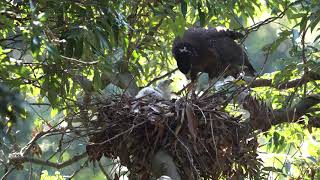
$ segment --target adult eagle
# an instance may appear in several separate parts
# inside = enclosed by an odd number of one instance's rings
[[[225,72],[224,77],[231,75],[235,77],[244,71],[248,75],[254,75],[255,70],[250,63],[246,54],[242,47],[235,42],[234,40],[244,37],[241,33],[230,30],[223,30],[219,31],[215,28],[203,29],[205,28],[191,28],[186,30],[183,36],[175,38],[172,50],[173,55],[177,62],[178,69],[183,73],[190,76],[192,82],[195,81],[199,72],[204,72],[208,73],[210,79],[217,77],[222,73]]]

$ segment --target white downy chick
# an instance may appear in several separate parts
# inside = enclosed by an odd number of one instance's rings
[[[168,79],[167,80],[163,80],[159,81],[159,82],[156,87],[155,89],[160,92],[161,92],[162,96],[162,98],[166,100],[170,100],[171,99],[171,95],[172,91],[170,86],[173,81],[174,80]]]
[[[174,81],[170,79],[166,79],[168,80],[163,80],[159,81],[156,87],[146,87],[140,90],[136,96],[134,97],[139,98],[144,97],[148,98],[149,97],[160,100],[170,100],[171,96],[171,91],[170,84]]]

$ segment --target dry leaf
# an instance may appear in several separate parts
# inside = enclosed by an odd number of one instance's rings
[[[181,128],[183,124],[185,117],[185,109],[183,109],[181,114],[181,118],[179,123],[178,121],[177,124],[178,124],[175,130],[175,135],[177,136],[180,131]]]
[[[189,103],[186,103],[186,112],[188,123],[188,128],[192,136],[194,141],[196,140],[196,136],[197,122],[196,115],[195,117],[194,111],[192,107]]]

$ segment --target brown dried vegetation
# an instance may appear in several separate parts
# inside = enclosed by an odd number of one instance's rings
[[[153,156],[158,150],[163,149],[167,150],[173,158],[180,174],[183,179],[197,178],[202,177],[216,179],[221,176],[228,177],[251,177],[257,175],[262,161],[258,159],[257,150],[258,145],[256,136],[255,129],[250,127],[249,123],[240,119],[240,117],[233,117],[223,110],[218,110],[221,106],[221,102],[216,101],[216,97],[211,95],[203,98],[200,98],[192,102],[183,98],[177,100],[167,101],[161,101],[146,99],[134,99],[124,96],[111,99],[98,105],[98,116],[97,120],[92,122],[95,127],[102,130],[91,136],[90,142],[87,146],[87,151],[90,158],[93,161],[99,160],[103,155],[109,158],[115,158],[119,157],[121,164],[129,168],[131,178],[145,179],[149,179],[151,175],[151,160]]]

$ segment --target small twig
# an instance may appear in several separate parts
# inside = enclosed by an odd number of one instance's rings
[[[13,168],[9,169],[2,177],[1,180],[6,180],[9,175],[15,168]]]
[[[210,84],[210,85],[204,92],[200,97],[200,99],[205,96],[214,85],[223,77],[228,69],[229,69],[230,65],[230,63],[219,76],[214,82]]]
[[[191,104],[194,106],[198,108],[202,115],[205,121],[205,125],[207,122],[207,120],[205,115],[203,111],[198,105],[194,104]]]
[[[106,140],[102,142],[98,143],[89,143],[89,145],[103,145],[123,135],[131,131],[135,128],[141,125],[142,125],[148,121],[149,120],[145,120],[145,121],[139,123],[135,125],[132,125],[132,127],[114,136],[113,137]]]
[[[274,21],[283,17],[288,9],[296,3],[297,2],[292,2],[294,3],[291,3],[287,6],[286,6],[284,10],[276,16],[270,17],[253,25],[249,27],[245,28],[246,33],[243,39],[241,40],[244,41],[251,32],[256,31],[261,27],[264,25],[268,24]]]
[[[68,57],[61,55],[59,56],[62,58],[68,60],[77,62],[82,64],[89,65],[93,65],[98,63],[98,61],[95,61],[87,62],[77,59]]]
[[[305,38],[308,28],[308,26],[302,33],[301,39],[302,49],[302,55],[301,53],[302,57],[302,61],[305,66],[307,62],[307,61],[305,53]],[[305,74],[309,73],[308,72],[308,70],[306,66],[304,68]]]
[[[178,92],[174,92],[174,94],[179,95],[188,88],[191,84],[191,82],[190,82],[180,90]]]
[[[28,162],[37,164],[45,166],[53,167],[57,169],[60,169],[70,165],[86,157],[87,157],[87,152],[84,152],[83,154],[77,155],[70,159],[62,163],[54,163],[49,161],[45,161],[40,159],[38,159],[31,157],[20,156],[14,157],[8,160],[13,161],[22,162],[20,163]]]
[[[38,133],[29,141],[29,142],[26,146],[22,148],[20,152],[22,155],[23,156],[25,155],[31,150],[32,146],[35,142],[36,141],[41,138],[41,137],[46,135],[48,132],[49,131],[42,131]]]
[[[51,104],[49,103],[28,103],[29,105],[38,106],[51,106]]]
[[[193,160],[191,151],[183,142],[175,133],[167,123],[166,124],[166,125],[168,129],[175,137],[181,145],[185,148],[187,156],[189,160],[189,162],[194,170],[195,174],[196,172],[197,178],[201,179],[196,167],[194,164],[194,158]]]
[[[154,80],[149,81],[149,83],[145,86],[147,87],[151,85],[155,82],[172,74],[179,69],[177,68],[176,68],[172,70],[163,75],[153,79]]]
[[[306,65],[307,65],[307,59],[305,53],[305,36],[308,29],[308,26],[302,33],[301,41],[302,47],[302,60],[304,67],[304,74],[307,75],[308,73],[308,69]],[[303,96],[305,97],[306,96],[307,84],[306,82],[304,85],[304,87]]]
[[[213,141],[213,143],[215,150],[216,160],[218,160],[219,159],[217,146],[215,141],[215,137],[213,131],[213,127],[212,122],[213,122],[211,117],[211,113],[209,113],[210,117],[210,125],[211,133]],[[217,161],[218,163],[219,168],[221,168],[221,166],[219,162],[220,161]]]

